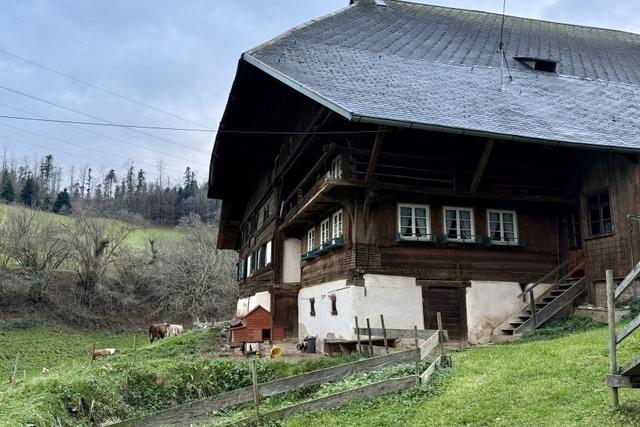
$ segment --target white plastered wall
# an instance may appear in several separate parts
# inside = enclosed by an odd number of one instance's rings
[[[504,322],[524,305],[523,299],[517,297],[522,291],[520,284],[515,282],[481,281],[471,281],[471,287],[467,288],[466,297],[468,340],[470,344],[485,344],[491,342],[491,335],[493,330]],[[533,291],[536,298],[549,288],[550,284],[541,284]]]
[[[380,314],[384,315],[386,327],[390,329],[413,329],[414,325],[422,329],[424,325],[421,288],[416,286],[416,278],[378,275],[364,275],[365,286],[346,286],[346,280],[340,280],[308,287],[301,289],[298,296],[299,328],[299,339],[309,336],[316,336],[320,352],[325,338],[354,339],[355,316],[358,316],[359,327],[366,327],[366,319],[369,317],[371,328],[381,328]],[[331,294],[335,294],[336,300],[337,315],[331,315]],[[310,315],[310,298],[315,298],[315,316]]]
[[[295,283],[300,282],[301,278],[300,258],[301,256],[301,240],[294,238],[288,238],[284,240],[283,250],[282,279],[284,283]]]
[[[271,311],[271,294],[267,291],[263,291],[246,298],[242,298],[238,300],[237,305],[236,315],[241,316],[246,314],[253,309],[259,305],[266,309],[266,310]]]

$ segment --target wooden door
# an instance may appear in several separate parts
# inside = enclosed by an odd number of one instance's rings
[[[293,295],[275,295],[273,302],[273,324],[283,328],[285,338],[296,338],[297,336],[298,313],[297,300],[297,296]]]
[[[423,287],[423,304],[425,328],[435,330],[437,329],[437,312],[441,313],[443,329],[448,331],[450,340],[458,340],[467,341],[466,310],[466,287]]]

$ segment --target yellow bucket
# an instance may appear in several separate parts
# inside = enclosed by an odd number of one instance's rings
[[[273,346],[271,350],[270,349],[270,354],[271,358],[279,357],[282,356],[283,352],[280,346]]]

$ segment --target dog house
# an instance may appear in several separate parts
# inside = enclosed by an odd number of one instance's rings
[[[231,339],[231,343],[242,343],[271,341],[278,341],[284,339],[284,327],[273,326],[273,320],[270,312],[259,305],[244,315],[238,317],[233,320],[230,327]]]

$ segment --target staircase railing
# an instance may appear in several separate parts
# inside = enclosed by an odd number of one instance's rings
[[[581,252],[573,255],[550,271],[537,281],[526,286],[522,293],[518,295],[518,298],[522,298],[527,294],[529,294],[529,302],[531,307],[534,326],[534,328],[538,328],[537,316],[536,301],[534,293],[534,289],[541,284],[546,282],[552,277],[556,276],[568,266],[577,263],[576,266],[567,273],[554,281],[550,288],[552,288],[570,278],[578,271],[584,268],[584,257]]]
[[[617,356],[617,346],[640,327],[640,314],[636,317],[618,334],[616,333],[615,302],[636,280],[640,275],[640,262],[635,266],[614,290],[614,280],[612,270],[606,270],[606,282],[609,332],[609,347],[610,373],[607,377],[607,383],[611,388],[612,406],[616,409],[619,403],[618,394],[618,388],[623,387],[639,388],[640,368],[640,360],[636,359],[618,371]]]

